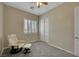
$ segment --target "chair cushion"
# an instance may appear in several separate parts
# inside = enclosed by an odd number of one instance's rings
[[[25,48],[29,48],[33,45],[30,43],[28,44],[26,44],[22,47]]]

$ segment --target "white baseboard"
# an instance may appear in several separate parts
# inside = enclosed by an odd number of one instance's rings
[[[62,50],[74,55],[74,52],[72,52],[68,50],[62,48],[55,45],[53,45],[49,43],[47,44],[54,47],[55,47]]]

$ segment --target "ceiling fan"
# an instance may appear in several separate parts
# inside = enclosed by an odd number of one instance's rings
[[[41,6],[45,6],[49,4],[46,2],[36,2],[36,5],[39,9]]]
[[[32,9],[34,9],[35,7],[39,8],[43,6],[47,6],[48,4],[48,2],[34,2],[34,6],[29,7]]]

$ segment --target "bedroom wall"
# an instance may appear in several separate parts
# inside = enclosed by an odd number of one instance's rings
[[[31,42],[39,40],[38,39],[38,33],[32,34],[24,34],[24,18],[31,19],[32,20],[36,20],[38,23],[38,16],[35,15],[27,12],[22,11],[12,7],[4,5],[4,27],[5,31],[4,29],[5,35],[5,40],[6,40],[5,44],[6,44],[8,43],[7,38],[8,35],[14,33],[12,34],[16,34],[19,40],[25,40],[27,42]],[[38,27],[37,29],[39,30]],[[37,23],[37,25],[38,25],[38,24]],[[5,46],[6,46],[7,45],[5,45]]]
[[[40,16],[40,20],[41,20],[46,17],[47,19],[48,17],[48,21],[49,25],[47,26],[49,26],[48,31],[49,29],[48,33],[49,31],[48,35],[49,34],[48,44],[52,46],[54,46],[58,48],[60,48],[71,53],[74,53],[74,8],[79,6],[79,3],[76,2],[72,3],[68,2],[70,3],[65,2],[67,3],[64,3],[61,5],[55,8],[44,14]]]
[[[3,35],[3,5],[4,4],[0,3],[0,54],[1,52],[1,51],[4,45],[3,42],[4,44],[3,40],[4,42]]]

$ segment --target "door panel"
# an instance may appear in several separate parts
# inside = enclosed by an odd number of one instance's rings
[[[48,42],[48,37],[49,39],[48,32],[48,18],[46,16],[45,18],[41,18],[40,21],[40,32],[41,40],[47,42]]]
[[[79,56],[79,8],[77,8],[79,7],[75,8],[75,25],[74,29],[75,27],[75,33],[74,31],[75,37],[74,35],[75,45],[75,55],[78,56]]]

